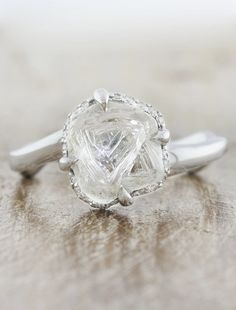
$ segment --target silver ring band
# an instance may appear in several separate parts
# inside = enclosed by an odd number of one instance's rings
[[[211,132],[205,131],[193,134],[181,139],[173,141],[170,141],[168,148],[170,161],[170,175],[174,175],[187,172],[191,172],[199,169],[222,156],[226,150],[227,144],[226,138],[218,136]],[[47,163],[58,160],[62,157],[62,148],[61,144],[63,133],[62,131],[58,131],[40,140],[10,153],[10,160],[11,168],[16,171],[21,173],[25,176],[30,177],[36,173]]]

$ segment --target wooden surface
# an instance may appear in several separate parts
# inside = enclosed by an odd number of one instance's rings
[[[236,309],[236,143],[235,139],[236,87],[236,62],[235,43],[233,39],[234,28],[208,35],[171,38],[167,41],[157,36],[151,41],[145,39],[121,42],[116,45],[101,45],[85,41],[81,43],[78,39],[33,37],[20,35],[15,31],[9,31],[3,27],[0,32],[0,131],[0,159],[0,310],[105,309],[160,309],[187,310]],[[78,200],[69,185],[68,177],[59,171],[56,164],[50,165],[41,172],[35,180],[23,180],[9,169],[7,157],[8,150],[45,135],[61,127],[68,112],[97,87],[120,91],[150,101],[164,113],[168,126],[174,136],[181,136],[199,129],[210,129],[228,137],[230,141],[229,151],[223,158],[196,175],[169,179],[163,189],[149,196],[142,197],[130,208],[116,207],[107,212],[91,211],[87,205]]]

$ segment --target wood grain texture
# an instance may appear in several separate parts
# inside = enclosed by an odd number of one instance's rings
[[[178,44],[163,43],[160,38],[141,47],[139,40],[115,47],[95,45],[91,50],[89,43],[81,43],[77,40],[68,43],[63,37],[53,43],[41,38],[23,38],[3,27],[0,33],[0,88],[0,113],[1,146],[0,159],[0,310],[103,309],[181,309],[232,310],[236,308],[236,157],[235,128],[236,68],[235,43],[227,30],[220,38],[190,38],[187,44],[180,40]],[[212,129],[230,139],[229,151],[224,157],[196,175],[188,175],[169,179],[164,188],[151,195],[143,197],[136,201],[134,206],[127,208],[117,206],[106,212],[93,211],[75,197],[66,175],[60,172],[56,164],[49,165],[33,180],[23,180],[9,169],[7,156],[8,150],[45,135],[61,127],[68,112],[79,102],[90,95],[94,88],[101,87],[117,90],[151,101],[166,115],[167,123],[174,136],[181,136],[199,129]],[[105,74],[101,69],[105,64],[107,68]]]

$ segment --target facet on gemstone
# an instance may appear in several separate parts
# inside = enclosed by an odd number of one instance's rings
[[[163,159],[163,148],[157,138],[158,134],[158,125],[157,120],[152,117],[151,113],[145,113],[146,106],[128,97],[120,95],[119,100],[111,96],[108,103],[106,112],[100,104],[93,100],[88,101],[84,106],[79,106],[68,120],[64,134],[66,148],[68,157],[74,162],[71,168],[73,173],[72,182],[77,185],[77,191],[81,198],[86,200],[97,206],[108,206],[117,202],[118,196],[121,188],[125,188],[128,193],[141,192],[145,188],[147,189],[162,182],[165,177],[165,169]]]

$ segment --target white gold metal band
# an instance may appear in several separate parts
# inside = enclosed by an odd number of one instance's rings
[[[168,146],[170,165],[170,175],[175,175],[180,173],[191,172],[199,169],[205,166],[211,162],[221,157],[226,150],[227,146],[227,142],[226,138],[218,136],[211,132],[199,132],[184,138],[170,142]],[[46,163],[58,160],[62,157],[62,150],[61,141],[63,132],[61,130],[38,141],[10,153],[10,161],[12,169],[19,172],[26,177],[31,177],[41,169]]]

